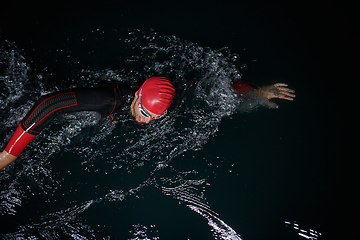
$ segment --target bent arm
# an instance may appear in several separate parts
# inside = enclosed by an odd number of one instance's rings
[[[111,115],[116,106],[116,91],[118,87],[110,84],[109,86],[96,88],[78,88],[50,94],[43,96],[36,102],[32,108],[19,124],[15,132],[11,138],[5,149],[0,156],[0,170],[16,160],[16,159],[30,142],[59,114],[83,111],[93,111],[104,112]]]

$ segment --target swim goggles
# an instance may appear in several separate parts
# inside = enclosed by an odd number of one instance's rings
[[[160,115],[156,117],[151,116],[149,112],[145,109],[141,103],[142,91],[142,89],[140,89],[139,96],[138,104],[139,110],[141,115],[145,117],[151,119],[149,120],[153,120],[161,118],[166,115],[167,111],[166,109],[161,115]]]

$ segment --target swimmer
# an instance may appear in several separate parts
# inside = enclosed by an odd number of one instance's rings
[[[109,84],[101,87],[71,89],[43,96],[37,101],[33,107],[20,123],[5,149],[0,155],[0,170],[14,162],[28,144],[59,114],[83,111],[94,111],[99,112],[102,116],[113,118],[116,113],[130,115],[136,122],[148,124],[151,121],[158,119],[166,115],[168,109],[172,103],[175,95],[175,90],[174,86],[168,78],[160,76],[155,76],[146,80],[136,92],[124,83]],[[285,99],[292,101],[295,96],[293,90],[287,88],[287,84],[279,83],[261,88],[257,88],[241,81],[237,81],[232,85],[239,97],[245,97],[249,94],[255,96],[271,108],[276,108],[279,106],[269,100],[275,98]]]
[[[160,76],[155,76],[146,80],[136,92],[128,85],[124,83],[110,83],[104,86],[89,88],[77,88],[59,92],[43,96],[38,100],[29,112],[20,123],[5,149],[0,155],[0,170],[14,162],[28,144],[59,114],[83,111],[95,111],[99,113],[104,117],[108,116],[113,119],[116,114],[130,115],[135,120],[139,123],[148,123],[153,120],[161,118],[165,115],[173,100],[175,95],[175,88],[168,78]]]

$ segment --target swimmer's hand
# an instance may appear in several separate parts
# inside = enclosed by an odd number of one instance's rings
[[[265,86],[261,88],[255,90],[255,94],[259,96],[261,99],[261,104],[266,106],[270,108],[278,108],[278,106],[276,103],[269,101],[270,99],[277,98],[292,101],[295,96],[293,93],[295,93],[295,91],[286,87],[289,85],[282,83],[278,83],[269,86]]]

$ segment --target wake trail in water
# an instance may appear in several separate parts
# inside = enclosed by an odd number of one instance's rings
[[[203,192],[199,193],[198,187],[203,186],[206,180],[202,179],[200,180],[187,180],[183,183],[178,186],[172,188],[162,187],[162,192],[166,195],[171,196],[176,199],[186,204],[190,209],[199,214],[208,220],[208,224],[212,229],[215,239],[230,239],[234,240],[237,239],[241,239],[239,234],[238,234],[229,226],[222,220],[220,219],[219,214],[213,211],[205,200]]]

